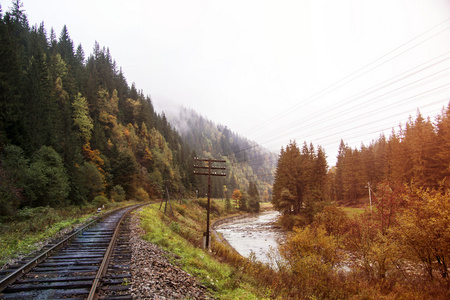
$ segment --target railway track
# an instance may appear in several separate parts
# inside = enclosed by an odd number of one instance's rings
[[[132,299],[129,290],[131,282],[131,276],[129,265],[131,258],[131,248],[129,244],[129,225],[130,219],[129,212],[138,206],[118,210],[98,220],[87,225],[31,260],[24,262],[0,278],[0,299],[7,299]]]

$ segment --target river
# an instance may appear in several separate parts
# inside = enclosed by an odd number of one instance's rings
[[[285,232],[274,224],[280,212],[274,211],[267,211],[259,214],[233,220],[228,223],[221,224],[216,227],[215,230],[223,235],[223,236],[233,248],[243,256],[247,257],[253,252],[257,260],[266,263],[270,263],[267,254],[271,249],[277,250],[278,243],[285,238]]]

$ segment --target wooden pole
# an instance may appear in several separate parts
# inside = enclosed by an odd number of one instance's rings
[[[220,163],[224,163],[227,161],[223,160],[205,159],[201,159],[195,158],[194,160],[196,161],[207,162],[209,166],[195,166],[194,164],[194,168],[203,169],[207,169],[208,171],[207,173],[203,172],[198,172],[194,171],[195,176],[196,175],[207,175],[208,177],[208,182],[207,205],[207,220],[205,236],[206,239],[205,244],[205,248],[209,250],[210,244],[209,240],[210,238],[210,229],[209,231],[210,223],[210,205],[211,201],[210,197],[211,193],[211,176],[226,176],[226,174],[222,173],[213,173],[212,170],[226,170],[226,168],[224,167],[214,167],[211,165],[215,162]]]

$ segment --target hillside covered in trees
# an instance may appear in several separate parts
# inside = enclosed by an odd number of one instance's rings
[[[213,193],[215,197],[219,197],[223,196],[223,186],[226,185],[229,195],[236,189],[245,190],[249,187],[251,182],[255,184],[263,201],[269,201],[272,193],[273,174],[276,164],[276,155],[257,144],[241,136],[230,130],[227,126],[219,125],[195,112],[194,110],[182,107],[168,109],[167,118],[180,133],[185,141],[198,157],[224,157],[227,161],[226,165],[228,176],[224,179],[220,178],[213,178]],[[203,194],[207,191],[202,190]]]
[[[65,25],[58,37],[53,29],[49,31],[43,24],[30,26],[25,12],[20,1],[14,1],[12,9],[6,12],[0,9],[0,216],[12,216],[19,209],[24,207],[78,205],[90,203],[96,196],[105,196],[116,201],[126,198],[142,200],[164,196],[166,185],[171,193],[183,194],[206,190],[204,180],[193,175],[194,157],[223,155],[230,150],[236,152],[227,158],[228,176],[226,181],[216,183],[214,196],[223,196],[224,185],[229,185],[228,190],[236,188],[247,189],[250,180],[258,180],[255,176],[257,167],[233,167],[244,159],[248,152],[247,144],[241,146],[243,151],[236,151],[236,136],[225,128],[217,129],[211,134],[212,123],[204,120],[195,125],[194,136],[182,137],[163,115],[155,112],[151,99],[133,84],[129,85],[122,70],[113,59],[109,50],[96,43],[92,53],[86,57],[82,45],[75,46]],[[270,189],[268,181],[258,181],[261,192]],[[229,148],[218,150],[217,144]]]

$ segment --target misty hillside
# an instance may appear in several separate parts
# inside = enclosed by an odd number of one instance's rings
[[[0,16],[0,216],[14,216],[24,207],[82,205],[127,199],[146,200],[165,196],[167,189],[171,194],[184,195],[205,195],[207,187],[206,180],[193,174],[194,157],[199,156],[227,159],[227,177],[214,180],[212,197],[223,197],[226,190],[230,194],[235,188],[247,190],[251,181],[255,182],[262,196],[267,200],[271,191],[272,175],[275,161],[274,155],[238,136],[224,127],[218,126],[192,112],[186,110],[180,113],[180,119],[171,118],[173,125],[168,122],[165,115],[156,113],[151,99],[133,84],[128,83],[122,70],[113,58],[108,48],[95,44],[92,54],[86,56],[82,45],[75,46],[65,25],[58,36],[52,27],[49,31],[43,23],[30,27],[26,13],[19,2],[15,2],[12,9]],[[176,129],[183,120],[191,128],[181,136]]]
[[[277,160],[277,155],[264,148],[256,143],[245,138],[230,130],[227,126],[214,124],[214,122],[201,115],[192,109],[174,105],[164,111],[165,115],[170,123],[177,129],[185,141],[198,157],[217,158],[222,158],[227,159],[227,170],[228,176],[219,186],[227,185],[227,187],[233,189],[238,188],[247,190],[250,181],[254,181],[258,188],[261,196],[266,195],[266,199],[270,196],[273,182],[273,176]]]

